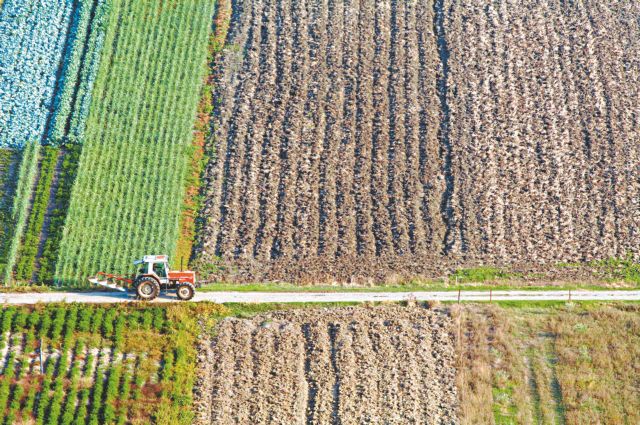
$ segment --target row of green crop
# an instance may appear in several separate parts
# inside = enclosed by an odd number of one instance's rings
[[[58,185],[54,197],[54,205],[49,206],[50,209],[49,226],[42,253],[38,261],[39,265],[37,275],[35,281],[41,283],[50,283],[54,281],[54,277],[55,267],[58,257],[60,243],[63,234],[65,221],[69,205],[71,192],[76,176],[81,149],[79,145],[73,145],[62,148],[63,157],[58,176]]]
[[[175,347],[168,346],[174,333],[173,324],[167,320],[167,310],[160,308],[108,308],[78,305],[31,309],[20,307],[8,307],[0,310],[0,328],[3,348],[7,343],[24,346],[22,350],[9,349],[4,369],[0,373],[0,424],[12,424],[21,421],[38,425],[53,424],[124,424],[136,420],[141,423],[149,422],[151,415],[148,404],[160,403],[161,393],[146,392],[144,398],[142,392],[151,375],[160,373],[158,365],[166,363],[163,354],[172,352]],[[38,366],[30,367],[30,360],[38,348],[46,354],[54,349],[61,354],[45,356],[44,372],[41,376]],[[194,334],[183,343],[193,344]],[[173,388],[173,381],[159,384]],[[186,315],[186,320],[194,322],[193,315]],[[137,360],[135,364],[131,361],[132,353]],[[142,344],[142,348],[136,351],[137,344]],[[146,341],[135,341],[141,337]]]
[[[110,9],[106,0],[78,0],[72,19],[72,26],[65,53],[65,60],[59,83],[60,88],[54,100],[54,110],[51,127],[47,136],[47,144],[60,145],[71,143],[82,143],[84,135],[85,123],[90,106],[95,78],[100,63],[102,50]]]
[[[214,0],[168,0],[153,2],[142,2],[135,0],[113,0],[101,63],[94,90],[94,97],[102,100],[91,107],[76,181],[74,185],[56,270],[56,277],[61,284],[85,285],[84,278],[101,270],[121,273],[131,271],[131,260],[149,253],[173,253],[176,243],[183,197],[185,174],[189,160],[191,136],[207,53],[207,40],[213,12]]]
[[[5,262],[6,253],[10,246],[12,230],[13,226],[11,218],[11,212],[15,193],[17,185],[17,176],[19,168],[20,152],[16,150],[8,149],[0,149],[0,222],[0,265]]]
[[[72,145],[62,148],[47,146],[40,147],[35,144],[29,144],[22,154],[13,150],[0,149],[0,165],[5,182],[0,182],[8,193],[0,199],[0,265],[9,264],[9,268],[3,269],[1,276],[5,285],[15,281],[24,282],[53,283],[56,261],[70,199],[71,190],[76,174],[82,146]],[[3,163],[11,161],[16,162],[20,156],[20,167]],[[57,185],[52,193],[52,182],[57,179]],[[18,221],[24,221],[22,227],[17,226]],[[24,211],[24,216],[17,215],[20,211]],[[39,150],[40,156],[33,150]],[[8,255],[14,253],[13,257]]]
[[[30,281],[32,278],[36,257],[40,243],[40,237],[50,199],[51,191],[51,187],[53,180],[60,151],[56,148],[47,146],[42,148],[43,152],[40,167],[40,171],[30,212],[22,241],[19,249],[18,260],[16,264],[15,277],[16,281]]]
[[[113,344],[117,345],[121,342],[123,329],[125,328],[130,331],[147,330],[163,331],[166,325],[165,310],[161,307],[138,309],[132,309],[119,314],[118,309],[80,305],[74,305],[70,307],[60,306],[39,311],[35,309],[31,311],[23,308],[10,306],[0,311],[0,329],[2,333],[0,337],[0,348],[5,342],[5,332],[21,332],[26,328],[33,331],[34,337],[40,339],[46,339],[54,344],[62,337],[66,321],[71,317],[75,317],[74,322],[74,330],[101,336],[111,340]]]
[[[17,185],[11,211],[10,221],[12,228],[11,236],[6,235],[11,241],[4,257],[2,267],[3,282],[7,285],[13,281],[13,268],[15,264],[20,244],[27,221],[31,194],[37,175],[39,154],[41,147],[39,143],[27,143],[24,148],[17,180]]]

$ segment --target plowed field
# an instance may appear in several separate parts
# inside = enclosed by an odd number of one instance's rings
[[[246,0],[234,2],[230,29],[219,72],[213,160],[209,163],[201,259],[224,258],[240,280],[280,279],[289,281],[350,280],[361,277],[383,280],[392,275],[433,275],[437,268],[452,261],[534,264],[587,261],[636,254],[640,245],[640,59],[640,7],[636,1],[564,2],[559,0],[478,2],[441,0],[395,1]]]
[[[206,369],[198,398],[198,424],[227,424],[266,423],[289,424],[359,424],[368,423],[409,424],[448,424],[457,423],[453,336],[449,318],[444,314],[420,308],[387,307],[383,308],[351,308],[287,311],[258,316],[252,319],[226,319],[218,325],[213,343],[203,363]]]

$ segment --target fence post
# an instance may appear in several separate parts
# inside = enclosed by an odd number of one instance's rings
[[[571,289],[569,289],[568,300],[569,303],[571,303]]]
[[[461,292],[460,287],[458,290],[458,304],[460,304]]]

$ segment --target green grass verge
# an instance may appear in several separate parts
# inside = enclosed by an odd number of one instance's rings
[[[335,292],[350,293],[373,292],[394,292],[449,291],[485,291],[512,290],[535,291],[558,290],[605,290],[609,291],[637,289],[628,287],[610,287],[604,283],[600,285],[591,283],[587,284],[561,284],[546,286],[533,283],[529,284],[496,282],[472,283],[453,285],[445,285],[441,280],[432,283],[397,285],[380,285],[368,287],[344,286],[329,286],[325,285],[313,286],[301,286],[283,283],[245,284],[221,283],[207,284],[197,290],[203,292],[268,292],[272,293],[285,292],[303,293],[312,292]]]

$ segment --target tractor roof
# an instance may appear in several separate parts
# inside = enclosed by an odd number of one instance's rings
[[[152,262],[163,262],[168,261],[169,257],[168,255],[145,255],[142,260],[137,260],[133,262],[136,264]]]

